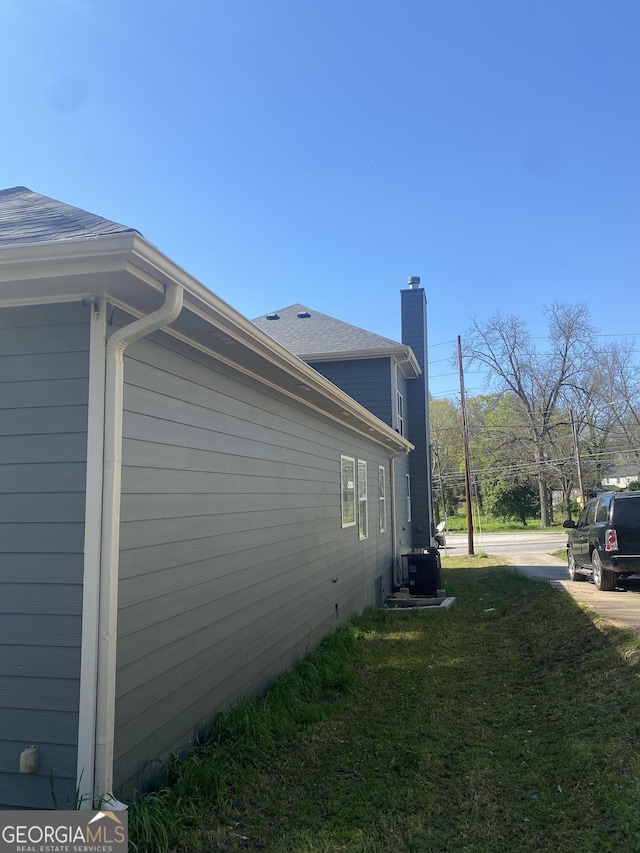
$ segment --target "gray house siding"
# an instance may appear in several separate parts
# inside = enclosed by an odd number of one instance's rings
[[[356,400],[384,422],[396,429],[398,425],[394,415],[396,403],[392,389],[391,370],[396,370],[397,391],[402,395],[405,405],[404,436],[411,442],[409,411],[409,398],[414,382],[420,380],[408,380],[389,357],[375,359],[346,359],[342,361],[331,361],[309,362],[312,367]],[[395,525],[398,549],[401,554],[407,552],[413,547],[411,523],[407,520],[406,483],[406,475],[410,473],[410,457],[401,457],[394,462],[396,500]],[[413,492],[417,484],[412,479],[410,484]],[[390,484],[388,488],[390,505]]]
[[[82,604],[89,331],[88,310],[78,303],[0,309],[0,807],[53,808],[48,775],[56,779],[56,794],[61,805],[75,792]],[[19,753],[29,744],[39,747],[39,769],[36,775],[19,775]]]
[[[352,359],[351,360],[307,362],[316,370],[388,425],[394,426],[392,418],[391,366],[391,358],[375,358],[371,359]]]
[[[125,792],[136,784],[143,764],[187,744],[207,718],[242,697],[261,692],[276,674],[293,665],[334,627],[390,591],[392,555],[390,525],[380,534],[378,522],[378,466],[382,464],[390,481],[389,457],[381,447],[315,414],[264,385],[162,333],[131,345],[125,354],[125,402],[120,556],[115,781]],[[360,542],[357,526],[341,529],[340,454],[367,461],[369,537]]]
[[[397,543],[399,554],[407,553],[413,547],[412,536],[412,526],[407,517],[407,474],[410,474],[410,456],[404,456],[395,460],[394,464],[395,476],[396,499],[395,516]],[[411,479],[411,490],[413,493],[413,479]]]

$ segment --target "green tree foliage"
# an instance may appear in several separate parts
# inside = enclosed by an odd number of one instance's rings
[[[432,478],[436,511],[440,519],[452,514],[456,511],[460,502],[464,500],[463,459],[463,446],[460,408],[449,399],[430,400],[430,421],[432,445],[433,474]]]
[[[539,500],[537,489],[525,480],[514,481],[499,480],[484,486],[484,502],[485,510],[492,516],[504,519],[513,518],[526,525],[527,519],[536,517],[540,510]]]

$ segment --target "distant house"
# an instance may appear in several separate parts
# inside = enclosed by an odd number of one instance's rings
[[[396,557],[413,548],[430,547],[433,543],[433,522],[427,374],[427,321],[425,292],[420,286],[420,278],[409,278],[409,288],[401,290],[401,311],[402,343],[388,339],[299,304],[276,310],[253,320],[256,325],[412,442],[415,448],[408,457],[402,457],[395,461],[393,483],[395,497],[397,541]]]
[[[624,489],[628,487],[631,482],[640,480],[640,471],[637,463],[627,463],[623,464],[616,464],[608,466],[603,473],[602,481],[602,485],[606,487],[618,487]]]
[[[399,545],[394,539],[392,476],[422,434],[413,424],[410,384],[418,380],[418,366],[408,349],[372,358],[388,362],[389,412],[381,419],[218,298],[134,230],[17,186],[0,192],[0,722],[0,808],[51,808],[50,779],[61,804],[79,794],[87,807],[94,800],[129,795],[148,763],[186,745],[212,716],[240,698],[261,692],[278,673],[294,664],[336,626],[368,605],[380,604],[393,585],[392,570]],[[38,772],[20,774],[20,755],[27,746],[37,747]],[[409,400],[408,433],[394,401],[406,386]],[[415,474],[411,488],[416,518]]]

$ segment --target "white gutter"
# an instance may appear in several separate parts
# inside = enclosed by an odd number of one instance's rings
[[[365,350],[345,351],[339,351],[327,353],[299,353],[298,357],[308,362],[318,362],[338,360],[342,361],[392,357],[398,365],[409,364],[417,379],[422,372],[415,355],[409,346],[399,345],[395,348],[385,348]]]
[[[94,805],[103,809],[121,810],[127,807],[113,797],[113,763],[114,753],[118,589],[121,484],[123,407],[124,351],[130,343],[172,322],[181,313],[183,302],[183,288],[175,284],[166,283],[164,303],[158,310],[119,329],[109,338],[106,348],[106,372],[102,528],[99,623],[98,638],[95,750]]]

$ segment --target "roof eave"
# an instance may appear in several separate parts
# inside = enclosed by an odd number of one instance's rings
[[[397,453],[408,453],[414,447],[391,428],[252,323],[160,251],[137,232],[124,233],[99,237],[14,245],[0,247],[0,306],[19,305],[76,300],[103,295],[139,317],[157,308],[158,296],[169,281],[181,286],[185,294],[184,306],[192,315],[187,319],[184,312],[167,330],[217,357],[221,354],[214,348],[209,327],[213,326],[223,332],[222,338],[242,345],[274,368],[281,381],[285,378],[288,383],[276,386],[290,397]],[[231,364],[236,363],[232,352],[226,359]]]
[[[417,378],[422,372],[411,347],[401,347],[343,351],[316,353],[303,353],[298,356],[308,362],[338,361],[383,358],[393,358],[407,378]]]

